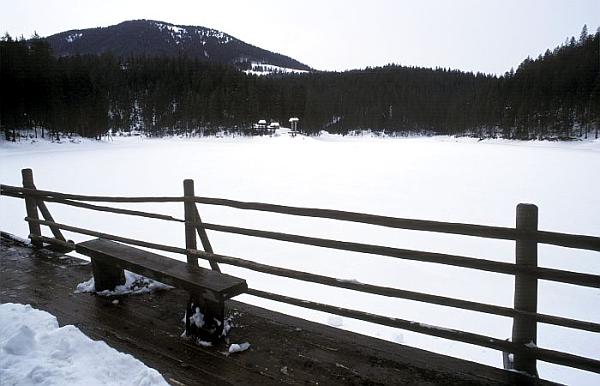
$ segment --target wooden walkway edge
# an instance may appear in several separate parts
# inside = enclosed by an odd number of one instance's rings
[[[179,337],[183,329],[182,319],[188,295],[179,289],[143,295],[120,297],[118,304],[113,304],[113,299],[87,294],[74,294],[75,285],[91,278],[91,266],[84,261],[42,249],[36,251],[2,235],[0,248],[0,303],[12,302],[28,304],[51,313],[57,317],[60,325],[73,324],[93,339],[102,340],[117,350],[131,354],[149,366],[157,369],[172,385],[295,384],[337,385],[342,384],[379,385],[393,384],[448,385],[483,385],[528,384],[532,380],[520,374],[445,356],[341,330],[234,301],[227,302],[227,312],[233,315],[235,326],[228,337],[232,343],[251,342],[251,348],[246,352],[230,355],[226,355],[226,345],[203,348]],[[534,384],[551,384],[542,380],[533,380]]]

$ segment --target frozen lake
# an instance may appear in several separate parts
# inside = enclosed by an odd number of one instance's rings
[[[71,193],[124,196],[182,196],[182,179],[193,178],[197,195],[307,207],[329,208],[399,217],[514,227],[516,204],[523,202],[539,206],[539,229],[600,236],[600,141],[575,143],[519,142],[497,140],[483,141],[445,137],[397,139],[323,137],[315,138],[281,136],[276,138],[210,138],[189,140],[169,139],[118,138],[110,142],[12,144],[0,143],[0,182],[20,186],[20,168],[32,167],[37,188]],[[215,252],[254,260],[267,264],[369,283],[512,307],[513,277],[465,269],[312,247],[208,231]],[[514,262],[514,242],[391,229],[365,225],[263,213],[200,205],[198,210],[206,222],[490,259]],[[504,339],[511,336],[512,320],[506,318],[398,299],[392,299],[266,275],[224,265],[224,271],[246,279],[250,287],[300,298],[446,327],[465,330]],[[244,295],[239,300],[380,338],[499,367],[503,366],[501,352],[326,314]],[[184,246],[183,224],[101,213],[49,204],[52,215],[59,222],[169,245]],[[540,281],[538,312],[600,322],[600,290]],[[539,324],[538,346],[600,359],[600,334],[579,332],[565,328]],[[600,254],[540,245],[538,258],[541,266],[600,274]],[[2,196],[0,200],[0,229],[25,237],[28,232],[23,201]],[[570,384],[600,384],[600,375],[539,362],[540,377]],[[183,216],[183,204],[131,204],[124,207]],[[81,241],[89,237],[66,233],[70,239]]]

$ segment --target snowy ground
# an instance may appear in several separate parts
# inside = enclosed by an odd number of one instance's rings
[[[91,340],[73,325],[59,327],[56,318],[49,313],[35,309],[28,305],[8,303],[0,305],[0,383],[4,385],[85,385],[90,386],[99,385],[134,385],[139,386],[168,385],[157,371],[147,367],[141,362],[130,355],[118,352],[103,342]]]
[[[521,142],[497,140],[481,141],[446,137],[395,139],[355,138],[324,135],[317,138],[296,137],[173,139],[115,138],[113,142],[49,143],[22,144],[0,143],[0,182],[20,186],[20,168],[33,167],[36,185],[41,189],[96,195],[182,195],[182,179],[194,178],[198,195],[299,206],[329,208],[411,218],[505,226],[514,226],[515,206],[522,201],[539,205],[540,229],[600,236],[600,141],[573,143]],[[374,284],[443,295],[512,307],[513,283],[512,277],[464,269],[318,248],[209,232],[214,251],[274,265]],[[509,262],[514,261],[514,243],[423,232],[393,230],[372,226],[202,206],[198,209],[206,222],[477,257]],[[246,278],[250,287],[366,311],[504,338],[511,336],[511,319],[359,293],[265,275],[233,267],[225,267],[226,272]],[[325,314],[242,295],[239,300],[376,337],[501,367],[501,352]],[[183,225],[93,212],[49,204],[56,221],[170,245],[184,246]],[[600,290],[542,281],[539,292],[539,312],[600,322]],[[540,324],[538,345],[599,359],[600,355],[600,334],[578,332],[564,328]],[[541,245],[538,258],[543,266],[600,274],[599,254]],[[23,201],[4,197],[0,198],[1,229],[24,237],[28,234]],[[538,366],[542,377],[571,384],[600,384],[600,375],[542,363]],[[127,207],[182,216],[182,204],[131,204]],[[68,238],[80,241],[88,238],[69,233]]]

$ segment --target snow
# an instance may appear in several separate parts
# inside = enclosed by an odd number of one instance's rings
[[[200,312],[200,308],[196,306],[195,312],[190,318],[190,322],[192,322],[199,328],[203,327],[205,323],[204,319],[204,315]]]
[[[306,73],[309,71],[297,69],[284,67],[266,63],[258,62],[251,61],[251,69],[243,71],[247,74],[256,75],[267,75],[275,73],[285,74],[294,73]]]
[[[228,318],[224,320],[224,324],[221,336],[225,337],[227,336],[233,327],[232,319],[230,318]]]
[[[172,25],[169,25],[165,27],[176,34],[183,34],[187,33],[187,30],[184,28]]]
[[[111,296],[131,294],[138,294],[151,293],[156,291],[172,289],[172,287],[129,271],[125,271],[125,283],[116,287],[113,291],[105,290],[96,293],[102,296]],[[78,293],[95,292],[95,285],[93,277],[88,280],[77,285],[75,292]]]
[[[213,29],[201,27],[190,27],[191,33],[186,27],[160,22],[154,22],[154,24],[160,31],[169,30],[172,38],[178,45],[184,37],[190,39],[190,34],[194,33],[202,37],[203,39],[207,37],[216,39],[219,44],[226,44],[233,40],[231,36],[220,31]],[[201,42],[206,45],[206,39]]]
[[[355,279],[337,279],[338,282],[343,283],[360,284],[364,284]]]
[[[327,208],[410,218],[514,227],[515,206],[523,201],[539,205],[541,230],[600,236],[600,177],[600,141],[558,142],[487,140],[448,137],[386,138],[325,134],[319,137],[287,136],[243,138],[149,139],[142,137],[116,137],[110,143],[82,140],[78,143],[0,143],[0,182],[20,186],[20,168],[33,167],[37,188],[90,195],[171,196],[182,195],[182,179],[193,178],[197,195],[297,206]],[[217,253],[250,259],[262,263],[354,281],[512,307],[514,282],[511,276],[363,254],[325,249],[209,231],[210,242]],[[468,256],[507,262],[514,262],[514,242],[421,232],[396,230],[373,226],[199,205],[200,214],[205,222],[403,248]],[[452,329],[459,329],[503,339],[511,337],[512,321],[508,318],[361,293],[276,277],[222,264],[222,271],[245,279],[252,288]],[[185,243],[183,224],[88,211],[49,203],[49,208],[58,222],[153,242],[182,247]],[[404,344],[499,367],[503,366],[501,352],[346,318],[341,328],[396,342],[400,333]],[[600,321],[600,290],[544,281],[539,282],[539,312],[595,322]],[[600,335],[539,323],[537,345],[592,358],[600,358]],[[539,249],[539,263],[546,267],[600,274],[598,253],[541,245]],[[23,201],[2,196],[0,200],[0,229],[24,237],[28,234]],[[539,361],[540,376],[567,384],[590,385],[600,384],[600,376]],[[325,324],[332,315],[244,295],[239,300]],[[124,204],[116,206],[183,217],[183,205],[177,204]],[[79,242],[90,238],[65,231],[67,238]],[[184,260],[186,256],[160,253]]]
[[[69,35],[64,39],[68,42],[71,43],[72,43],[76,40],[82,37],[84,35],[81,33],[74,33]]]
[[[199,35],[216,39],[220,44],[226,44],[233,40],[233,38],[229,35],[220,31],[214,29],[206,28],[198,28],[196,31]]]
[[[59,327],[56,318],[47,312],[35,309],[28,305],[6,303],[0,305],[0,384],[5,385],[84,385],[88,386],[103,385],[136,385],[141,386],[168,385],[157,371],[147,367],[141,362],[130,355],[118,352],[103,342],[91,340],[73,325]]]
[[[327,324],[334,327],[342,327],[344,324],[343,318],[338,316],[329,316],[327,320]]]
[[[250,347],[250,343],[246,342],[239,344],[235,344],[235,343],[230,345],[228,351],[230,354],[235,353],[242,352],[246,350]]]
[[[164,23],[156,22],[154,23],[158,29],[162,31],[166,29],[167,30],[171,32],[171,35],[173,39],[181,38],[184,35],[188,34],[188,32],[185,28],[178,26],[170,24]]]

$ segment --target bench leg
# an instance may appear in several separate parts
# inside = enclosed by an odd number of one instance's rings
[[[124,270],[113,265],[102,262],[97,259],[91,258],[95,287],[96,292],[107,290],[112,291],[119,285],[125,284],[125,279]]]
[[[187,305],[185,321],[185,335],[192,338],[212,343],[216,343],[223,338],[224,316],[224,302],[209,301],[198,296],[191,296]]]

